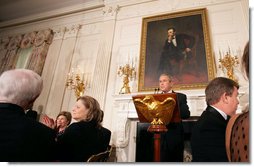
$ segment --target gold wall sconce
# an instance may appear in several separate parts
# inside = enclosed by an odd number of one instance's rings
[[[75,91],[75,95],[77,99],[78,98],[84,95],[84,92],[87,87],[88,80],[85,81],[85,74],[81,72],[80,68],[78,66],[77,68],[73,68],[70,73],[69,72],[67,76],[66,87],[68,89],[73,90]],[[86,77],[87,79],[89,78],[87,77]]]
[[[229,48],[228,52],[226,52],[225,56],[224,54],[222,55],[220,50],[219,52],[220,56],[219,61],[220,65],[219,63],[219,68],[221,68],[223,72],[227,74],[227,77],[237,82],[238,82],[237,78],[235,76],[234,72],[234,68],[235,68],[239,65],[239,61],[237,56],[233,56],[231,53],[230,49]]]
[[[136,74],[135,68],[133,66],[133,62],[131,67],[130,64],[127,64],[123,66],[120,66],[118,69],[118,73],[117,71],[118,76],[121,76],[119,77],[123,76],[123,85],[121,89],[120,90],[119,94],[126,94],[131,93],[129,85],[130,78],[131,79],[135,78]]]

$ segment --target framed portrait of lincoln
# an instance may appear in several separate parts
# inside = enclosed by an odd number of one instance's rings
[[[198,9],[178,12],[142,18],[142,28],[140,54],[139,75],[138,91],[151,91],[158,87],[159,83],[158,84],[159,76],[163,73],[168,73],[173,79],[174,85],[174,89],[198,89],[205,88],[209,81],[215,77],[215,66],[214,59],[212,54],[209,33],[207,17],[207,10],[204,8]]]

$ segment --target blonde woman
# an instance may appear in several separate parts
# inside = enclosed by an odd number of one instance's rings
[[[106,150],[109,145],[111,134],[110,130],[103,128],[101,124],[103,120],[103,113],[97,100],[90,96],[83,96],[78,98],[72,110],[72,118],[78,122],[73,123],[65,129],[65,131],[59,139],[58,142],[59,160],[65,162],[83,162],[87,160],[90,156]]]

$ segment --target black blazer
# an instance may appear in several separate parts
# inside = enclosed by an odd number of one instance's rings
[[[225,132],[227,124],[227,120],[225,120],[219,112],[209,105],[204,112],[201,115],[199,119],[193,129],[191,140],[191,146],[193,158],[194,163],[195,162],[226,162],[228,161],[226,153],[225,142]]]
[[[178,102],[178,104],[180,112],[181,119],[186,119],[190,117],[190,113],[189,108],[187,104],[187,98],[185,94],[179,93],[173,91],[171,92],[176,93]]]
[[[55,132],[51,129],[44,125],[26,116],[24,110],[20,107],[14,104],[6,103],[0,103],[0,161],[11,162],[47,162],[55,160],[54,154],[55,148]]]
[[[101,129],[97,128],[95,122],[90,121],[90,122],[81,121],[79,122],[73,123],[68,127],[67,127],[65,131],[62,135],[57,141],[58,145],[58,150],[59,160],[63,162],[85,162],[91,155],[99,153],[105,151],[109,145],[111,134],[111,132],[107,129],[102,127]]]
[[[181,162],[183,161],[184,141],[184,132],[182,122],[178,122],[180,123],[169,123],[167,126],[168,130],[167,132],[162,134],[161,137],[162,138],[161,143],[161,161],[174,162]],[[190,113],[189,108],[187,104],[187,99],[186,95],[181,93],[177,93],[173,91],[173,93],[176,93],[178,101],[178,104],[180,112],[181,119],[186,119],[190,117]]]

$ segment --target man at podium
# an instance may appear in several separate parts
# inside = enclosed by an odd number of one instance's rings
[[[161,136],[161,161],[168,162],[183,162],[184,142],[184,132],[182,123],[181,121],[178,123],[169,123],[167,126],[168,131],[166,133],[162,133]],[[190,117],[190,113],[189,108],[187,104],[187,98],[185,94],[175,92],[172,90],[173,84],[171,76],[167,74],[161,74],[159,80],[159,86],[161,93],[176,93],[177,97],[180,114],[181,119],[186,119]]]

